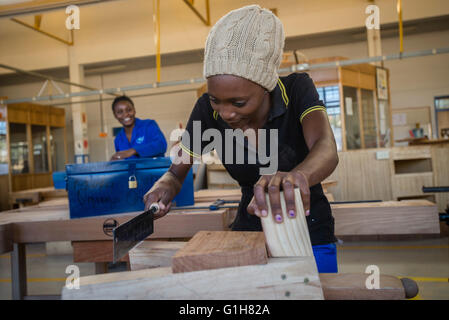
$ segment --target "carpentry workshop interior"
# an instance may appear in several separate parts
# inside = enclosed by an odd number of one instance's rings
[[[0,0],[0,300],[222,300],[234,305],[236,300],[449,300],[449,1],[445,0],[225,0]],[[249,309],[225,308],[207,314],[270,314],[270,303],[260,306],[254,301]],[[179,315],[197,314],[207,309],[189,310],[188,306],[171,311]]]

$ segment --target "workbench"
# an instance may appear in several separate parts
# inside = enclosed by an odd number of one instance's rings
[[[112,238],[103,232],[103,223],[108,219],[115,219],[119,225],[135,216],[140,212],[133,212],[108,216],[101,216],[79,219],[70,219],[67,199],[64,198],[43,202],[38,205],[0,212],[0,253],[11,252],[13,299],[22,299],[26,297],[26,268],[25,245],[29,243],[59,241],[67,241],[78,242],[91,248],[91,254],[85,250],[73,259],[85,259],[80,261],[98,262],[89,257],[96,257],[104,262],[111,261]],[[438,212],[435,204],[425,200],[412,200],[410,201],[389,201],[377,203],[339,204],[332,205],[332,211],[335,218],[335,232],[337,236],[350,235],[440,234]],[[227,230],[236,210],[221,209],[216,211],[193,211],[171,212],[165,217],[155,221],[154,232],[148,239],[188,239],[200,230]],[[80,244],[75,244],[75,249]],[[106,253],[101,256],[100,252]]]

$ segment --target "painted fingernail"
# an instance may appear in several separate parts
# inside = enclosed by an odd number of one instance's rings
[[[255,209],[255,214],[256,216],[260,216],[260,211],[257,209]]]
[[[307,215],[305,216],[309,216],[310,214],[310,210],[307,210],[305,214]]]
[[[289,216],[293,218],[294,216],[295,218],[295,211],[294,210],[290,210],[289,212]]]
[[[282,220],[282,219],[281,215],[277,214],[275,217],[276,221],[281,222]]]
[[[262,210],[261,214],[262,212],[262,216],[266,217],[268,214],[269,213],[265,210]]]

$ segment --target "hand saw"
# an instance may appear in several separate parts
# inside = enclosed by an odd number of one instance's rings
[[[154,232],[154,215],[159,210],[159,206],[155,203],[153,203],[148,210],[119,226],[113,229],[113,263],[117,262],[127,254],[132,249],[138,245]]]
[[[154,228],[153,224],[154,218],[154,214],[158,212],[159,206],[154,202],[150,207],[150,209],[119,226],[113,229],[113,263],[117,262],[127,254],[132,249],[138,245],[154,232]],[[174,207],[170,209],[170,211],[181,210],[209,210],[213,211],[225,208],[239,208],[235,205],[227,206],[223,204],[234,203],[238,203],[241,201],[232,201],[219,199],[209,206],[196,206]]]

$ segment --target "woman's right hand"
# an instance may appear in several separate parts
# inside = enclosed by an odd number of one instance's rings
[[[178,179],[174,174],[169,171],[167,171],[153,186],[144,196],[143,200],[145,204],[145,211],[149,210],[150,206],[154,203],[157,203],[159,207],[159,211],[154,214],[154,219],[158,219],[166,215],[169,211],[171,207],[172,201],[179,192],[182,186]]]

